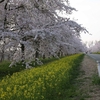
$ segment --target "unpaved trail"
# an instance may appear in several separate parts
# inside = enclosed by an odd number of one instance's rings
[[[80,94],[78,95],[74,98],[72,99],[75,100],[100,100],[100,86],[96,85],[95,86],[92,82],[94,73],[95,74],[97,74],[97,64],[93,59],[86,55],[84,58],[80,68],[80,72],[81,70],[80,74],[76,80],[76,83],[75,83],[78,88],[76,91],[77,94]]]

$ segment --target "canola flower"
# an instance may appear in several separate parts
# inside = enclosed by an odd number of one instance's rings
[[[56,61],[50,63],[46,65],[43,65],[42,67],[30,69],[31,70],[25,70],[21,72],[14,73],[11,77],[7,76],[7,77],[0,81],[0,100],[48,100],[48,98],[52,98],[50,100],[56,95],[56,96],[60,96],[62,94],[60,90],[66,86],[66,85],[70,83],[71,77],[71,72],[74,68],[74,67],[78,66],[76,62],[79,62],[82,55],[83,54],[77,54],[75,55],[66,57]]]

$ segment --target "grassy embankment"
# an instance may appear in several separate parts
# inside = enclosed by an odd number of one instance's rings
[[[94,75],[93,76],[92,80],[93,84],[98,85],[100,85],[100,77],[96,74]],[[100,54],[100,52],[95,52],[92,54]]]
[[[1,80],[0,83],[0,100],[71,100],[67,98],[69,98],[73,96],[73,95],[70,88],[74,88],[70,85],[74,82],[73,81],[77,76],[79,72],[79,66],[82,60],[84,55],[80,54],[76,54],[76,55],[69,56],[56,61],[54,61],[48,64],[44,65],[40,67],[30,69],[15,73],[11,76],[8,76]]]
[[[26,69],[25,66],[22,66],[22,64],[21,63],[17,63],[17,65],[16,66],[14,66],[11,68],[9,66],[11,62],[10,61],[3,61],[3,62],[0,62],[0,79],[1,79],[7,75],[12,75],[13,73],[22,71],[22,70]],[[48,57],[47,59],[43,59],[41,60],[45,66],[45,64],[47,64],[58,59],[57,58],[51,58],[49,59]],[[32,65],[31,65],[32,67],[39,67],[39,65],[36,64],[36,65],[34,65],[34,62],[32,62]],[[41,65],[40,66],[41,66]]]

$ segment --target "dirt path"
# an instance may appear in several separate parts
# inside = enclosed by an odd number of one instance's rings
[[[76,80],[76,84],[78,88],[78,90],[76,91],[78,95],[74,98],[72,99],[75,100],[100,100],[100,86],[96,85],[95,86],[92,82],[94,73],[95,74],[97,74],[97,64],[93,59],[88,56],[85,56],[80,69],[81,69],[80,75]]]

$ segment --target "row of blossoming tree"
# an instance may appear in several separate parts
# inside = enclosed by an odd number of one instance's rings
[[[89,53],[100,53],[100,41],[95,40],[97,41],[92,41],[86,42],[88,48],[87,49]]]
[[[21,61],[25,63],[26,67],[30,67],[29,64],[33,60],[39,63],[39,58],[58,57],[59,57],[80,52],[84,51],[85,49],[81,41],[80,36],[81,32],[86,32],[86,29],[73,20],[70,20],[67,15],[72,13],[73,10],[77,10],[74,8],[70,7],[69,2],[68,0],[0,0],[0,47],[1,57],[1,61],[5,59],[5,54],[12,62],[10,66],[11,66],[15,63]],[[61,17],[59,13],[64,13],[62,12],[66,13],[66,17]]]

